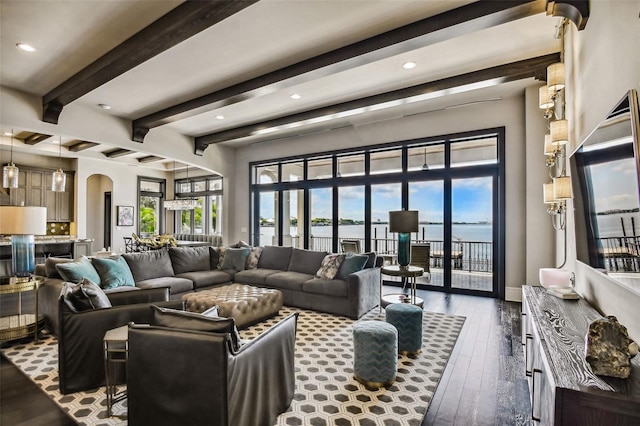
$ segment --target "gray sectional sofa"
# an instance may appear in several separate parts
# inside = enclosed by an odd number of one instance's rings
[[[379,259],[372,253],[368,254],[367,262],[363,269],[352,273],[341,274],[344,278],[323,279],[315,276],[328,253],[287,247],[268,246],[262,247],[256,265],[246,266],[250,269],[220,269],[224,248],[205,246],[201,247],[175,247],[137,253],[129,253],[122,255],[130,270],[134,282],[104,290],[106,294],[169,287],[171,300],[179,300],[185,294],[233,282],[261,287],[274,288],[282,291],[285,305],[346,316],[356,320],[378,304],[380,299],[379,281],[380,277]],[[56,263],[72,261],[48,258],[44,265],[36,265],[36,274],[46,278],[39,290],[40,313],[44,315],[47,328],[56,335],[59,331],[59,311],[58,300],[65,281],[59,273]],[[105,281],[109,277],[100,276]]]

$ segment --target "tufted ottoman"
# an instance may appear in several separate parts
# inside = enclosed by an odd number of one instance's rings
[[[422,343],[422,326],[423,312],[422,308],[412,304],[404,303],[396,303],[387,306],[385,310],[386,321],[394,326],[398,332],[398,352],[405,355],[410,354],[416,354],[421,351]]]
[[[369,388],[377,388],[390,385],[395,381],[397,369],[397,331],[394,326],[383,321],[359,321],[353,325],[354,353],[354,378]]]
[[[218,304],[218,312],[220,317],[230,317],[234,318],[237,328],[243,328],[276,315],[283,306],[283,296],[280,290],[256,287],[240,284],[231,284],[184,295],[182,299],[186,302],[186,310],[200,313]]]

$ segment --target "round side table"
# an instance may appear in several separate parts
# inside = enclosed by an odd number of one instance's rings
[[[410,265],[405,267],[398,265],[389,265],[381,267],[380,294],[382,295],[382,276],[384,275],[400,277],[404,279],[408,279],[411,287],[411,293],[409,297],[403,294],[388,294],[381,296],[380,305],[381,309],[393,303],[410,303],[422,307],[424,306],[424,300],[416,295],[416,279],[424,274],[424,268]]]

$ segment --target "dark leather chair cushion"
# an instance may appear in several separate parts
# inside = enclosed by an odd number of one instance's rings
[[[229,333],[231,337],[232,343],[234,350],[240,349],[240,338],[233,318],[227,318],[206,316],[202,314],[159,307],[152,304],[153,314],[153,320],[152,325],[186,330],[219,333]]]
[[[74,311],[79,312],[96,309],[108,308],[112,307],[110,300],[100,287],[86,278],[77,284],[71,283],[65,283],[63,290],[65,301]]]

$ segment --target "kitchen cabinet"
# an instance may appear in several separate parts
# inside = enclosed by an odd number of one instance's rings
[[[619,426],[640,424],[640,355],[632,359],[632,373],[627,380],[594,375],[585,359],[585,340],[589,324],[602,316],[584,300],[563,300],[550,295],[541,287],[523,286],[522,325],[522,341],[525,358],[525,373],[529,386],[533,424],[548,425],[615,425]]]
[[[65,191],[60,193],[51,191],[51,187],[53,179],[53,170],[33,169],[27,167],[19,166],[19,171],[18,188],[14,188],[7,192],[11,195],[0,198],[3,204],[9,205],[40,206],[47,208],[47,222],[72,222],[74,218],[74,200],[73,196],[74,192],[74,176],[73,172],[66,172],[67,177]]]

